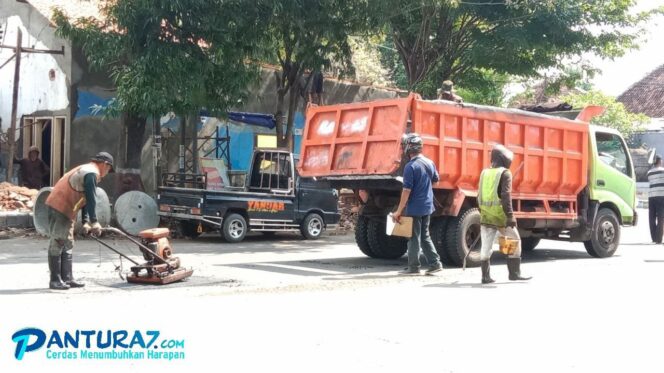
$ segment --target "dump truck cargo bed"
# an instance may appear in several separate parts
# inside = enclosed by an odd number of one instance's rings
[[[458,104],[447,101],[428,101],[411,94],[408,98],[382,100],[363,103],[312,107],[308,109],[299,170],[303,176],[352,181],[365,180],[378,180],[386,186],[393,185],[403,161],[400,140],[406,132],[418,132],[424,140],[424,154],[436,164],[441,177],[439,182],[434,185],[434,189],[463,190],[468,196],[476,193],[481,170],[489,166],[491,150],[495,144],[503,144],[515,153],[512,171],[514,175],[513,194],[515,199],[544,199],[562,201],[575,201],[579,192],[586,186],[588,174],[588,143],[589,125],[586,121],[572,120],[515,110],[476,105]]]

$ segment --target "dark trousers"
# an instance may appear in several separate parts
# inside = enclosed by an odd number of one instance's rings
[[[664,197],[650,197],[649,200],[649,223],[650,231],[652,242],[658,243],[662,243],[664,232]]]
[[[413,233],[407,244],[408,262],[410,269],[419,269],[421,264],[419,257],[421,251],[426,258],[429,265],[433,268],[441,265],[439,256],[432,240],[429,232],[430,216],[417,217],[413,217]]]

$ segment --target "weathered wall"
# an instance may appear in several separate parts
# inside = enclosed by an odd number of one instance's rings
[[[22,53],[21,60],[19,95],[16,117],[20,119],[24,115],[46,116],[65,115],[69,123],[69,77],[71,73],[71,49],[68,42],[56,36],[53,28],[47,18],[29,4],[12,0],[1,0],[0,5],[0,24],[5,32],[0,44],[13,46],[16,44],[17,28],[21,28],[23,40],[22,46],[32,48],[58,50],[65,46],[65,55]],[[10,126],[15,64],[13,60],[0,69],[0,117],[2,132],[6,132]],[[0,181],[5,178],[6,150],[3,147],[0,168]],[[15,53],[10,49],[0,49],[0,65]],[[51,70],[55,72],[52,80],[48,75]],[[19,130],[14,134],[17,140],[21,134]],[[65,152],[65,163],[67,160],[67,152]]]

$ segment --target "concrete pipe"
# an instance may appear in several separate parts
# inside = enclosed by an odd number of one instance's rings
[[[96,191],[96,214],[98,222],[100,223],[102,227],[106,227],[110,225],[111,219],[111,206],[109,198],[106,192],[97,186]],[[79,234],[83,234],[82,228],[82,224],[81,211],[77,215],[75,226],[75,233]]]
[[[38,192],[33,208],[33,223],[38,234],[43,236],[47,236],[49,227],[48,218],[48,207],[45,203],[53,188],[51,187],[44,187]]]
[[[137,236],[141,231],[158,227],[159,222],[158,207],[154,199],[147,194],[139,191],[131,191],[123,194],[116,200],[114,211],[115,219],[122,230],[131,235]]]

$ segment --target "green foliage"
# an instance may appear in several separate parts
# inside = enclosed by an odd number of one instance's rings
[[[624,137],[628,137],[638,130],[649,121],[649,118],[643,114],[635,114],[628,112],[622,103],[616,101],[614,97],[608,96],[598,91],[593,90],[582,94],[574,94],[563,97],[562,99],[570,104],[577,109],[581,109],[589,105],[596,105],[606,107],[605,113],[600,116],[593,118],[592,124],[600,125],[616,129],[622,133]]]
[[[541,69],[551,67],[561,67],[565,58],[591,52],[603,57],[614,57],[622,55],[627,49],[634,48],[644,22],[653,12],[631,14],[632,0],[510,0],[486,0],[470,2],[454,0],[376,0],[374,6],[377,17],[381,19],[391,35],[408,79],[408,88],[413,89],[425,79],[441,82],[446,79],[456,80],[473,69],[484,69],[504,74],[523,76],[536,76]]]
[[[333,63],[343,73],[353,75],[352,52],[348,37],[370,28],[368,3],[363,0],[317,0],[276,1],[266,0],[256,6],[263,18],[261,22],[268,26],[268,30],[260,44],[264,60],[277,61],[282,70],[276,74],[278,103],[275,113],[278,121],[277,135],[280,146],[292,145],[292,132],[294,116],[300,97],[301,82],[305,71],[319,71]],[[284,97],[288,92],[290,96],[285,135],[281,126],[285,102]]]
[[[222,113],[246,96],[246,88],[252,80],[257,79],[257,68],[253,65],[245,63],[253,54],[257,38],[261,35],[260,27],[256,25],[257,14],[255,8],[246,6],[245,1],[237,0],[116,0],[105,2],[102,11],[106,19],[103,23],[93,18],[71,20],[58,10],[53,12],[58,34],[72,40],[74,45],[82,48],[91,68],[109,73],[117,89],[113,103],[116,107],[108,109],[113,113],[127,112],[142,115],[157,115],[173,111],[177,113],[196,113],[203,107],[214,113]]]

